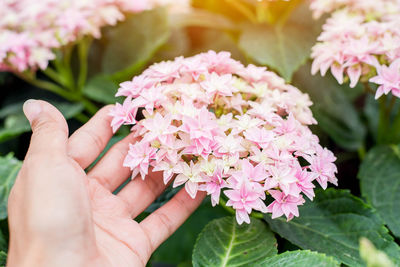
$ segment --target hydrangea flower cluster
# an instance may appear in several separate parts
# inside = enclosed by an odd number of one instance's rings
[[[100,37],[100,28],[107,25],[113,25],[124,19],[124,13],[131,13],[138,12],[158,6],[171,4],[178,7],[189,6],[189,1],[185,0],[178,1],[164,0],[143,0],[139,1],[125,0],[42,0],[38,1],[32,0],[1,0],[0,5],[0,70],[23,72],[28,69],[46,68],[49,61],[55,58],[54,50],[69,43],[76,41],[86,35],[90,35],[96,38]]]
[[[193,199],[199,191],[205,191],[210,195],[213,207],[219,203],[222,190],[228,200],[225,205],[235,208],[237,223],[250,222],[249,215],[253,210],[265,213],[271,212],[273,218],[285,215],[288,220],[299,215],[298,206],[305,202],[303,194],[312,200],[314,195],[315,180],[325,189],[329,182],[337,185],[335,159],[333,153],[320,145],[317,136],[313,135],[307,125],[316,123],[309,108],[312,103],[307,95],[290,85],[285,84],[284,80],[264,67],[257,67],[251,64],[246,67],[239,62],[232,59],[229,53],[209,51],[189,58],[178,57],[173,61],[167,61],[152,65],[139,76],[121,84],[117,96],[126,96],[123,104],[117,103],[111,113],[113,117],[112,124],[114,132],[122,125],[133,125],[132,130],[141,140],[131,145],[123,165],[133,171],[132,178],[139,174],[144,180],[151,166],[153,171],[162,171],[165,185],[172,182],[174,187],[182,185]],[[143,112],[144,119],[136,121],[137,112]]]
[[[315,18],[326,12],[334,11],[323,27],[323,31],[318,38],[318,42],[312,49],[313,64],[312,69],[313,75],[319,71],[323,76],[329,70],[341,85],[345,79],[350,79],[350,87],[354,87],[359,81],[366,82],[370,81],[380,85],[376,93],[376,98],[391,91],[396,96],[400,96],[400,70],[396,62],[400,57],[400,0],[314,0],[311,4]]]
[[[356,12],[366,14],[374,14],[378,15],[380,14],[384,14],[391,10],[396,10],[396,5],[400,2],[397,0],[350,0],[311,0],[310,7],[313,12],[313,17],[316,19],[320,18],[323,14],[332,12],[338,9],[345,8],[352,12]]]

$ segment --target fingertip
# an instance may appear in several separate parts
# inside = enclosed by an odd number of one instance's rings
[[[28,100],[24,102],[23,107],[23,111],[30,124],[38,117],[42,110],[40,103],[36,100],[32,99],[28,99]]]
[[[68,135],[68,126],[66,121],[60,111],[55,107],[46,101],[29,99],[23,104],[23,110],[30,123],[33,132],[28,153],[36,153],[41,152],[48,153],[48,151],[56,150],[65,153]]]

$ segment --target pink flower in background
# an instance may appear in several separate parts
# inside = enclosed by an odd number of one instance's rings
[[[135,136],[142,138],[140,142],[131,145],[124,164],[132,169],[134,174],[139,172],[144,179],[150,165],[154,167],[153,171],[162,171],[164,184],[173,181],[173,187],[184,185],[186,191],[192,198],[196,197],[198,191],[205,191],[210,196],[213,207],[221,202],[221,191],[228,198],[227,205],[235,208],[237,223],[250,222],[249,214],[254,210],[265,213],[272,212],[274,217],[286,215],[288,219],[298,215],[297,206],[304,203],[303,194],[312,199],[314,195],[314,179],[325,188],[328,182],[336,183],[336,166],[332,163],[335,159],[332,153],[318,144],[318,139],[307,127],[315,122],[310,109],[312,103],[307,95],[302,93],[296,88],[287,84],[275,74],[253,65],[246,67],[231,58],[229,53],[212,51],[188,58],[179,57],[172,61],[155,64],[131,81],[122,83],[118,95],[128,96],[123,105],[117,105],[113,114],[113,125],[115,129],[122,124],[137,123],[131,128]],[[267,193],[273,194],[275,201],[266,209]],[[141,110],[144,118],[137,122],[130,119],[135,117],[137,110]]]
[[[398,75],[399,71],[395,71],[396,63],[392,69],[384,65],[392,66],[400,57],[400,4],[398,0],[316,0],[312,0],[310,7],[314,12],[314,16],[318,17],[324,13],[333,13],[323,26],[323,31],[318,38],[318,43],[312,48],[312,75],[319,71],[323,77],[329,69],[333,75],[340,84],[348,80],[350,81],[350,87],[354,87],[360,82],[373,82],[380,85],[376,93],[376,98],[391,92],[395,97],[400,97],[400,93],[398,85],[399,80]],[[378,76],[371,79],[371,74],[378,72]]]
[[[370,81],[380,85],[377,90],[375,97],[377,99],[383,94],[387,95],[390,91],[394,96],[400,97],[400,58],[398,58],[388,66],[381,66],[377,68],[378,75],[370,79]]]
[[[179,0],[175,1],[167,0],[67,0],[6,0],[0,2],[0,70],[20,72],[28,70],[46,69],[49,61],[55,59],[55,51],[70,43],[78,42],[85,36],[92,36],[98,39],[101,35],[101,28],[108,25],[112,26],[125,19],[125,15],[129,13],[135,13],[161,6],[167,6],[168,10],[173,13],[188,12],[190,8],[190,0]]]

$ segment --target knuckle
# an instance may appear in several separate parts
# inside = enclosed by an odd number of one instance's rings
[[[85,129],[84,132],[88,137],[91,141],[97,150],[100,152],[102,151],[104,146],[105,146],[105,143],[102,137],[98,134],[90,130]]]
[[[169,216],[162,212],[159,212],[157,215],[157,217],[162,228],[163,227],[166,231],[168,236],[170,236],[174,231],[172,224],[173,226],[173,224]]]

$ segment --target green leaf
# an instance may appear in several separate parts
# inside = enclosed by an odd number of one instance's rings
[[[290,251],[271,257],[267,258],[261,262],[258,266],[289,267],[332,267],[341,266],[334,258],[326,256],[327,255],[317,253],[305,250],[299,250],[297,251]]]
[[[361,182],[361,192],[363,197],[375,208],[377,212],[385,222],[394,235],[400,238],[400,221],[399,217],[400,213],[400,145],[394,145],[390,146],[379,146],[372,149],[368,152],[361,166],[358,176]]]
[[[300,216],[288,222],[283,218],[279,218],[273,219],[269,216],[265,216],[265,220],[269,223],[271,229],[301,248],[321,252],[334,257],[341,262],[350,266],[362,266],[363,262],[360,257],[359,252],[359,240],[362,236],[368,238],[378,249],[383,251],[397,263],[400,264],[400,248],[389,234],[387,229],[371,207],[358,198],[351,195],[349,191],[343,190],[328,189],[327,191],[318,190],[315,198],[313,202],[309,202],[299,208]]]
[[[0,220],[4,220],[7,216],[7,209],[8,197],[11,189],[14,184],[17,175],[22,165],[22,162],[14,158],[12,154],[8,154],[8,155],[4,157],[0,157]],[[0,249],[3,249],[1,245],[0,244]]]
[[[192,253],[197,237],[200,232],[206,225],[208,223],[214,219],[226,216],[227,214],[225,210],[220,206],[212,207],[210,203],[210,198],[206,198],[201,205],[178,230],[161,245],[152,255],[151,259],[153,263],[157,262],[161,262],[175,265],[192,260]],[[180,252],[178,253],[170,253],[173,252]]]
[[[0,266],[2,266],[2,267],[6,265],[7,257],[7,253],[3,251],[0,251]]]
[[[90,79],[84,87],[83,90],[83,94],[89,98],[93,100],[101,103],[108,104],[115,103],[117,100],[115,96],[119,85],[115,83],[109,76],[103,75],[97,75]]]
[[[252,219],[251,224],[246,224],[238,225],[236,221],[235,217],[224,217],[226,218],[217,219],[209,223],[202,231],[199,236],[193,251],[193,267],[202,266],[253,266],[258,263],[266,257],[277,254],[277,242],[272,232],[268,229],[267,225],[260,220]]]
[[[6,234],[1,231],[0,234],[0,254],[3,251],[7,251],[8,249],[8,241],[6,235]],[[1,264],[1,254],[0,256],[0,266]],[[3,205],[1,205],[1,209],[3,210]],[[6,220],[5,218],[4,220]],[[7,217],[7,214],[6,215]]]
[[[312,107],[313,114],[322,130],[328,134],[338,145],[349,150],[356,150],[363,145],[366,134],[366,130],[364,125],[361,120],[359,115],[349,99],[343,92],[344,88],[337,83],[331,76],[322,77],[318,75],[312,76],[310,72],[311,64],[306,64],[299,69],[295,74],[293,78],[293,84],[301,90],[309,94],[311,99],[314,103]]]
[[[278,71],[283,78],[287,81],[291,80],[293,74],[300,66],[306,62],[310,54],[311,48],[315,40],[313,34],[300,24],[288,24],[282,27],[272,26],[259,26],[251,24],[246,24],[240,37],[239,44],[240,48],[253,60],[259,64],[266,65]]]
[[[31,129],[28,121],[23,113],[22,108],[23,102],[19,102],[7,106],[0,110],[0,119],[4,118],[4,125],[0,127],[0,142],[3,142],[13,138],[25,132],[27,132]],[[66,119],[69,119],[81,112],[83,109],[83,105],[80,103],[53,102],[52,102],[51,103],[62,113]]]
[[[361,258],[365,261],[368,267],[394,267],[394,265],[390,260],[386,254],[381,251],[377,250],[373,244],[367,239],[365,238],[361,238],[360,241],[360,254]]]
[[[135,74],[147,63],[158,49],[168,40],[169,34],[169,28],[166,10],[162,7],[128,16],[125,20],[114,27],[107,28],[104,34],[106,44],[102,62],[103,73],[112,74],[113,81],[121,82],[131,78]]]

